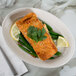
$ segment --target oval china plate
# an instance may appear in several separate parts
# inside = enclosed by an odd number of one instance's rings
[[[5,18],[2,24],[2,29],[4,38],[7,44],[15,54],[19,57],[24,61],[28,63],[39,67],[48,68],[55,68],[63,65],[67,63],[72,57],[74,53],[75,46],[75,42],[73,37],[71,33],[63,22],[60,21],[62,20],[60,20],[55,16],[50,13],[47,12],[39,9],[33,8],[19,8],[21,9],[17,9],[13,11],[5,17]],[[49,24],[54,30],[55,31],[61,34],[66,38],[69,43],[70,46],[63,51],[61,56],[57,58],[56,59],[43,61],[37,58],[35,58],[31,56],[19,48],[15,41],[11,38],[10,33],[10,29],[13,23],[18,19],[31,12],[32,12],[36,13],[37,17]]]

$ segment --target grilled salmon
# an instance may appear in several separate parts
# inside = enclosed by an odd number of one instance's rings
[[[37,17],[35,13],[32,12],[28,14],[22,18],[20,20],[16,21],[16,24],[19,29],[23,35],[31,45],[40,59],[42,60],[46,60],[53,56],[57,51],[56,45],[54,43],[50,35],[49,34],[47,29],[43,23],[42,25],[42,23]],[[45,40],[39,41],[35,44],[35,41],[28,37],[27,34],[28,31],[27,31],[30,26],[33,26],[39,28],[37,29],[42,29],[44,27],[46,30],[45,36],[47,37]]]

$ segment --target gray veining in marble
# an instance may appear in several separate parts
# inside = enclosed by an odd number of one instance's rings
[[[23,7],[30,7],[39,8],[47,11],[50,12],[60,18],[68,27],[71,31],[74,36],[75,40],[76,43],[76,0],[0,0],[0,26],[1,25],[4,18],[8,13],[15,9]],[[40,68],[30,65],[25,62],[24,62],[26,65],[29,71],[28,73],[23,76],[76,76],[76,51],[72,59],[65,65],[61,67],[52,69],[48,69]],[[3,1],[7,1],[5,2],[1,2]],[[1,5],[1,3],[3,3],[3,5]]]

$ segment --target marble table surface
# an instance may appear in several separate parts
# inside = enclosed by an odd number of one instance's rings
[[[70,30],[72,33],[75,39],[75,43],[76,41],[76,6],[73,7],[69,6],[71,7],[66,7],[66,8],[58,12],[54,11],[52,13],[51,9],[47,8],[49,10],[44,9],[46,5],[46,2],[45,5],[42,6],[42,4],[41,6],[42,0],[15,0],[17,1],[13,0],[15,1],[12,6],[7,6],[0,8],[0,25],[1,25],[4,18],[8,13],[15,9],[23,7],[32,7],[42,9],[47,11],[50,12],[55,15],[63,21]],[[76,50],[75,53],[72,59],[66,64],[65,65],[58,68],[50,69],[39,68],[28,64],[25,62],[24,62],[26,65],[29,71],[28,73],[23,75],[24,76],[76,76]]]

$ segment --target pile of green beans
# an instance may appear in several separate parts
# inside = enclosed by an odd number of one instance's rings
[[[18,46],[25,51],[31,55],[35,57],[38,57],[36,53],[33,48],[29,43],[24,37],[21,32],[19,36]],[[57,40],[58,38],[58,36],[62,36],[62,35],[54,32],[52,28],[53,27],[51,27],[46,23],[42,21],[43,24],[46,24],[48,30],[50,34],[53,39],[53,40]],[[60,54],[62,53],[58,51],[55,55],[58,56],[62,55]],[[49,58],[52,59],[54,59],[54,57]]]
[[[45,24],[49,32],[49,33],[51,36],[53,40],[57,40],[59,36],[60,36],[64,37],[62,35],[53,31],[52,27],[49,26],[51,25],[49,25],[40,19],[41,20],[43,24]]]
[[[31,52],[20,44],[18,44],[19,47],[26,52],[35,57],[37,57],[37,55],[36,54]]]
[[[37,57],[37,55],[32,47],[28,42],[23,36],[20,32],[19,39],[18,44],[19,42],[18,46],[25,51],[30,54],[34,56],[35,57]],[[27,52],[28,51],[30,52]]]

